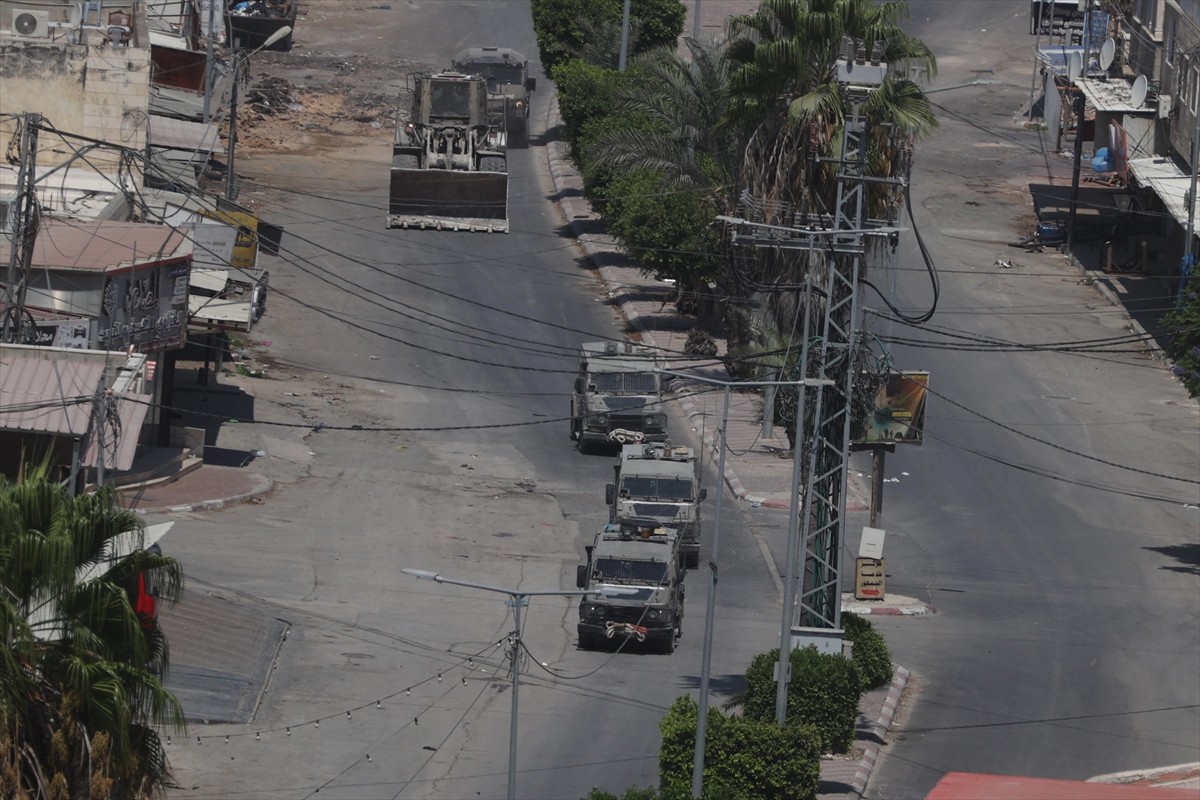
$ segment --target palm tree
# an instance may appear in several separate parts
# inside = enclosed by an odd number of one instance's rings
[[[828,215],[834,212],[838,155],[847,111],[847,98],[837,80],[837,63],[849,42],[852,48],[890,66],[882,84],[868,95],[860,109],[869,126],[864,148],[866,173],[873,177],[906,177],[913,142],[937,124],[931,106],[919,86],[908,77],[915,67],[933,75],[937,63],[929,48],[899,28],[908,11],[905,0],[763,0],[754,13],[732,18],[729,25],[730,96],[727,121],[752,128],[741,166],[741,180],[754,204],[751,212],[764,222],[790,225],[792,211]],[[764,252],[740,259],[735,277],[754,288],[799,284],[807,272],[824,268],[826,253],[796,251]],[[728,322],[731,348],[743,352],[776,350],[778,336],[752,335],[753,329],[794,317],[790,309],[773,307],[787,301],[788,294],[768,291],[763,323],[739,318],[736,305]],[[898,187],[872,183],[867,190],[868,212],[877,217],[901,201]],[[787,338],[788,330],[779,327],[774,332]]]
[[[167,642],[160,629],[136,610],[124,585],[149,570],[162,600],[175,601],[182,591],[182,568],[174,559],[140,548],[142,524],[139,516],[119,507],[115,492],[107,488],[86,496],[70,497],[65,488],[49,480],[44,465],[14,483],[0,476],[0,633],[4,645],[0,663],[0,761],[15,765],[0,778],[20,785],[0,787],[17,795],[45,797],[51,785],[85,788],[96,777],[116,782],[129,797],[149,796],[162,788],[167,776],[166,760],[154,725],[183,728],[183,714],[177,699],[163,687],[161,678],[168,664]]]
[[[715,194],[732,194],[744,141],[738,140],[738,126],[725,123],[729,110],[729,66],[720,44],[684,37],[690,60],[684,58],[676,48],[660,48],[636,58],[631,80],[618,91],[615,111],[643,116],[651,124],[634,128],[613,127],[597,137],[589,156],[613,168],[650,170],[663,176],[664,188],[691,186],[713,189]]]
[[[844,98],[836,79],[837,64],[848,38],[869,55],[892,66],[882,86],[870,96],[863,109],[875,133],[868,159],[872,175],[888,175],[901,148],[936,125],[932,109],[920,88],[908,77],[913,66],[932,74],[937,67],[933,54],[921,41],[905,33],[898,25],[907,14],[906,0],[763,0],[756,12],[730,19],[728,57],[731,62],[729,118],[754,127],[754,136],[746,153],[744,177],[753,196],[796,204],[825,201],[833,185],[833,167],[813,168],[815,157],[829,155],[838,140],[846,111]]]

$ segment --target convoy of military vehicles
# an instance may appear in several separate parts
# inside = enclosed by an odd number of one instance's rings
[[[656,350],[630,342],[583,343],[571,402],[570,433],[582,453],[605,446],[618,449],[613,482],[606,486],[605,497],[610,519],[586,549],[586,562],[577,568],[577,587],[596,591],[580,601],[578,631],[580,648],[594,647],[608,640],[650,642],[670,654],[682,632],[685,572],[699,565],[701,527],[699,503],[707,499],[695,450],[669,444],[663,378]]]
[[[669,445],[664,400],[665,383],[656,350],[634,342],[583,343],[571,398],[570,433],[581,453],[614,446],[619,450],[614,482],[605,488],[610,519],[587,548],[586,563],[578,566],[577,587],[594,591],[580,600],[578,633],[581,648],[612,640],[650,642],[671,653],[682,630],[685,570],[698,567],[701,532],[699,504],[706,496],[694,450]],[[449,71],[410,74],[407,85],[408,103],[397,113],[390,180],[388,228],[509,232],[507,149],[528,146],[529,93],[536,89],[524,56],[508,48],[474,47],[457,54]]]

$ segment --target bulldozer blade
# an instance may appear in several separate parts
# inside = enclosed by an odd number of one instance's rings
[[[476,172],[433,169],[391,169],[391,176],[388,227],[497,232],[508,232],[507,204],[508,174],[503,172]]]

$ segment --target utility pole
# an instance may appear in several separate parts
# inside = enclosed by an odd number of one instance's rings
[[[251,56],[263,49],[267,48],[291,34],[292,30],[291,26],[284,26],[273,33],[255,49],[245,53],[236,47],[237,41],[233,41],[232,77],[231,102],[229,124],[229,133],[227,141],[227,169],[225,198],[232,202],[236,196],[234,161],[237,135],[237,118],[238,86],[241,76],[241,72]]]
[[[618,71],[625,71],[627,62],[630,26],[631,0],[624,0],[618,67]]]
[[[513,609],[514,621],[514,632],[510,638],[510,659],[512,684],[507,786],[507,800],[517,800],[516,774],[517,769],[518,702],[520,683],[520,659],[523,649],[522,636],[521,609],[528,606],[529,598],[535,596],[583,597],[588,596],[616,596],[636,594],[637,590],[623,587],[607,586],[589,590],[558,590],[524,591],[468,581],[448,578],[432,571],[405,567],[401,572],[423,580],[503,594],[509,597],[507,604]]]
[[[207,43],[204,79],[205,83],[204,87],[203,122],[207,124],[212,120],[210,111],[215,75],[215,11],[217,0],[204,0],[207,4]]]
[[[0,341],[22,343],[30,332],[26,330],[25,300],[34,247],[38,231],[38,218],[35,188],[37,179],[36,168],[39,127],[43,117],[35,113],[27,113],[20,116],[20,162],[18,172],[18,189],[15,208],[13,212],[16,221],[5,282],[2,308],[0,308]]]
[[[777,679],[776,717],[785,720],[792,634],[796,627],[832,631],[840,630],[842,554],[853,401],[859,344],[857,285],[863,273],[867,236],[888,237],[900,231],[888,223],[867,221],[867,185],[903,185],[905,179],[883,179],[866,176],[867,121],[863,108],[886,74],[889,65],[857,57],[851,48],[839,64],[839,83],[846,109],[839,157],[831,159],[838,167],[834,216],[821,215],[811,224],[798,225],[788,211],[767,210],[761,223],[725,217],[718,218],[735,226],[733,244],[774,251],[807,251],[808,271],[804,284],[759,288],[764,291],[804,291],[804,317],[797,335],[803,344],[800,371],[804,386],[797,404],[794,474],[797,480],[795,491],[803,500],[798,541],[804,548],[796,607],[785,601]],[[748,217],[757,216],[756,203],[766,210],[767,204],[744,198]],[[789,546],[789,561],[797,556]]]
[[[1080,188],[1080,180],[1081,164],[1084,136],[1084,119],[1086,98],[1080,88],[1075,102],[1076,132],[1074,147],[1071,200],[1069,214],[1066,247],[1066,254],[1070,257],[1072,250],[1076,225]]]

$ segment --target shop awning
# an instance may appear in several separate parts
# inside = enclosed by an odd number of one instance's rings
[[[254,322],[253,291],[231,298],[207,297],[193,295],[189,295],[189,326],[195,327],[249,332]]]
[[[100,453],[96,434],[96,398],[102,378],[110,367],[103,359],[83,359],[76,356],[52,357],[19,355],[9,345],[0,356],[0,431],[45,435],[78,437],[87,445],[84,464],[95,467]],[[141,428],[153,399],[149,395],[127,392],[114,392],[111,396],[110,424],[104,429],[108,435],[104,450],[105,466],[110,469],[127,470],[132,464]],[[69,351],[77,355],[83,351]]]
[[[1153,191],[1179,225],[1186,228],[1189,215],[1187,195],[1192,185],[1192,176],[1178,167],[1172,159],[1165,157],[1157,157],[1131,160],[1129,164],[1130,173],[1138,184]],[[1200,203],[1193,197],[1192,206],[1192,216],[1194,223],[1200,224]]]

